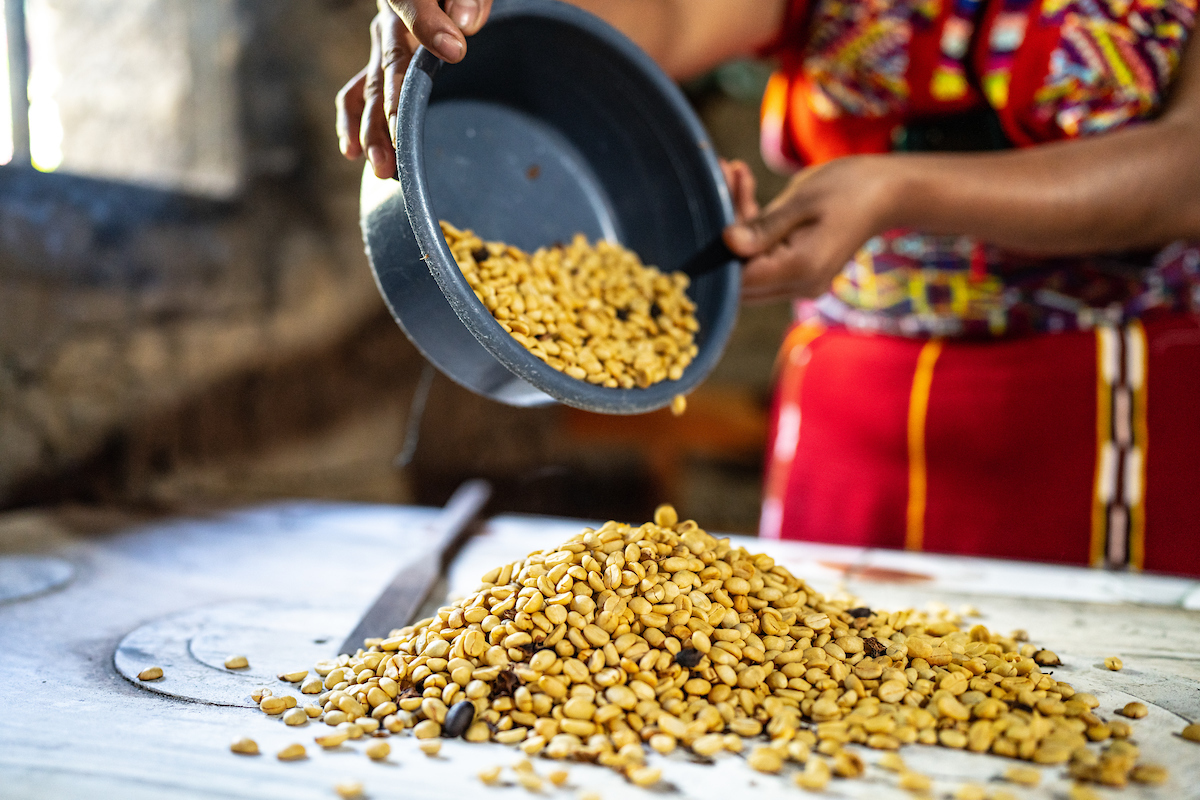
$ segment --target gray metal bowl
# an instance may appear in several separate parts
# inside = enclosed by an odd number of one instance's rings
[[[420,48],[403,83],[396,126],[399,181],[378,181],[368,171],[363,180],[361,214],[367,250],[379,288],[397,321],[421,352],[445,374],[470,390],[510,405],[527,406],[557,401],[593,412],[639,414],[667,405],[675,394],[690,392],[715,366],[733,329],[739,301],[739,267],[720,243],[720,232],[733,218],[729,196],[708,136],[680,91],[640,49],[597,17],[553,0],[497,0],[484,30],[470,39],[467,58],[450,66]],[[699,353],[678,381],[664,381],[644,389],[609,389],[574,379],[541,362],[505,332],[475,296],[454,261],[439,228],[438,219],[529,250],[568,240],[576,233],[615,240],[637,252],[645,263],[667,270],[684,269],[694,276],[689,294],[697,306]]]

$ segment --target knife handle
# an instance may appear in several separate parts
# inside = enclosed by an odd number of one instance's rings
[[[479,479],[473,479],[460,485],[446,503],[433,525],[428,553],[437,557],[440,567],[444,567],[444,560],[470,523],[482,510],[490,498],[491,488],[489,482]]]

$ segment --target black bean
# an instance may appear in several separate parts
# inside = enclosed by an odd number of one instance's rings
[[[472,252],[472,256],[477,263],[482,263],[488,260],[490,253],[486,248],[480,247]]]
[[[442,730],[442,736],[449,738],[463,736],[474,720],[476,709],[474,703],[468,700],[464,700],[454,704],[447,712]]]
[[[676,663],[688,669],[696,667],[702,659],[703,655],[700,651],[690,648],[684,648],[677,653],[675,657]]]
[[[873,613],[869,607],[858,607],[849,610],[848,612],[851,617],[858,618],[870,617]]]

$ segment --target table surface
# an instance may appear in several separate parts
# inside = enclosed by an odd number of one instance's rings
[[[370,798],[527,797],[516,785],[486,789],[474,776],[483,767],[512,764],[520,754],[509,746],[446,741],[435,759],[422,755],[411,737],[389,737],[393,755],[378,764],[364,757],[362,740],[331,752],[319,751],[312,737],[328,729],[317,722],[293,729],[244,706],[249,679],[212,669],[210,690],[228,696],[224,705],[183,701],[164,694],[180,689],[181,678],[169,672],[150,692],[122,678],[114,666],[114,650],[131,631],[152,632],[215,619],[247,618],[245,631],[203,630],[184,644],[196,661],[208,663],[227,646],[251,649],[251,670],[278,693],[284,685],[268,676],[312,664],[295,660],[330,653],[394,572],[416,553],[436,509],[348,504],[286,503],[180,519],[134,521],[109,512],[27,512],[0,516],[0,558],[34,556],[66,560],[75,570],[66,585],[0,607],[0,798],[330,798],[338,780],[361,780]],[[1111,798],[1200,798],[1200,747],[1176,734],[1200,715],[1200,582],[1176,578],[1110,573],[1064,567],[735,538],[739,544],[768,553],[823,592],[846,592],[878,608],[974,605],[993,630],[1026,629],[1035,643],[1054,649],[1065,662],[1055,675],[1099,697],[1104,717],[1134,698],[1149,704],[1150,716],[1132,723],[1145,760],[1169,765],[1172,779],[1164,786],[1099,792]],[[756,797],[802,797],[789,777],[754,774],[739,756],[724,755],[708,766],[679,753],[648,758],[664,770],[664,784],[652,791],[638,790],[607,769],[570,763],[568,787],[545,792],[546,797],[574,797],[584,788],[610,798],[661,795],[706,798],[752,793]],[[565,539],[586,521],[505,515],[492,520],[458,555],[447,576],[449,595],[470,591],[487,568]],[[963,781],[994,784],[1011,760],[935,747],[909,746],[901,752],[910,767],[935,778],[935,797],[947,797]],[[834,782],[822,798],[909,798],[889,773],[872,768],[862,780]],[[1046,768],[1036,790],[1003,785],[1021,799],[1064,798],[1067,785],[1062,768]],[[246,758],[229,753],[228,743],[241,735],[256,738],[265,754]],[[305,743],[310,756],[301,762],[279,763],[272,754],[290,742]],[[1100,663],[1108,654],[1122,657],[1126,669],[1110,673]],[[552,762],[536,761],[539,772],[548,773]],[[868,762],[880,754],[860,748]]]

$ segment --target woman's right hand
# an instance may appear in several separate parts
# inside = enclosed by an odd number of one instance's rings
[[[337,96],[337,130],[341,152],[351,161],[366,154],[376,176],[382,179],[393,177],[396,169],[392,132],[400,88],[410,61],[418,46],[423,45],[445,62],[458,63],[466,54],[466,37],[477,32],[487,19],[492,0],[445,0],[443,9],[437,0],[378,0],[380,9],[370,25],[371,47],[369,63],[344,86]]]

